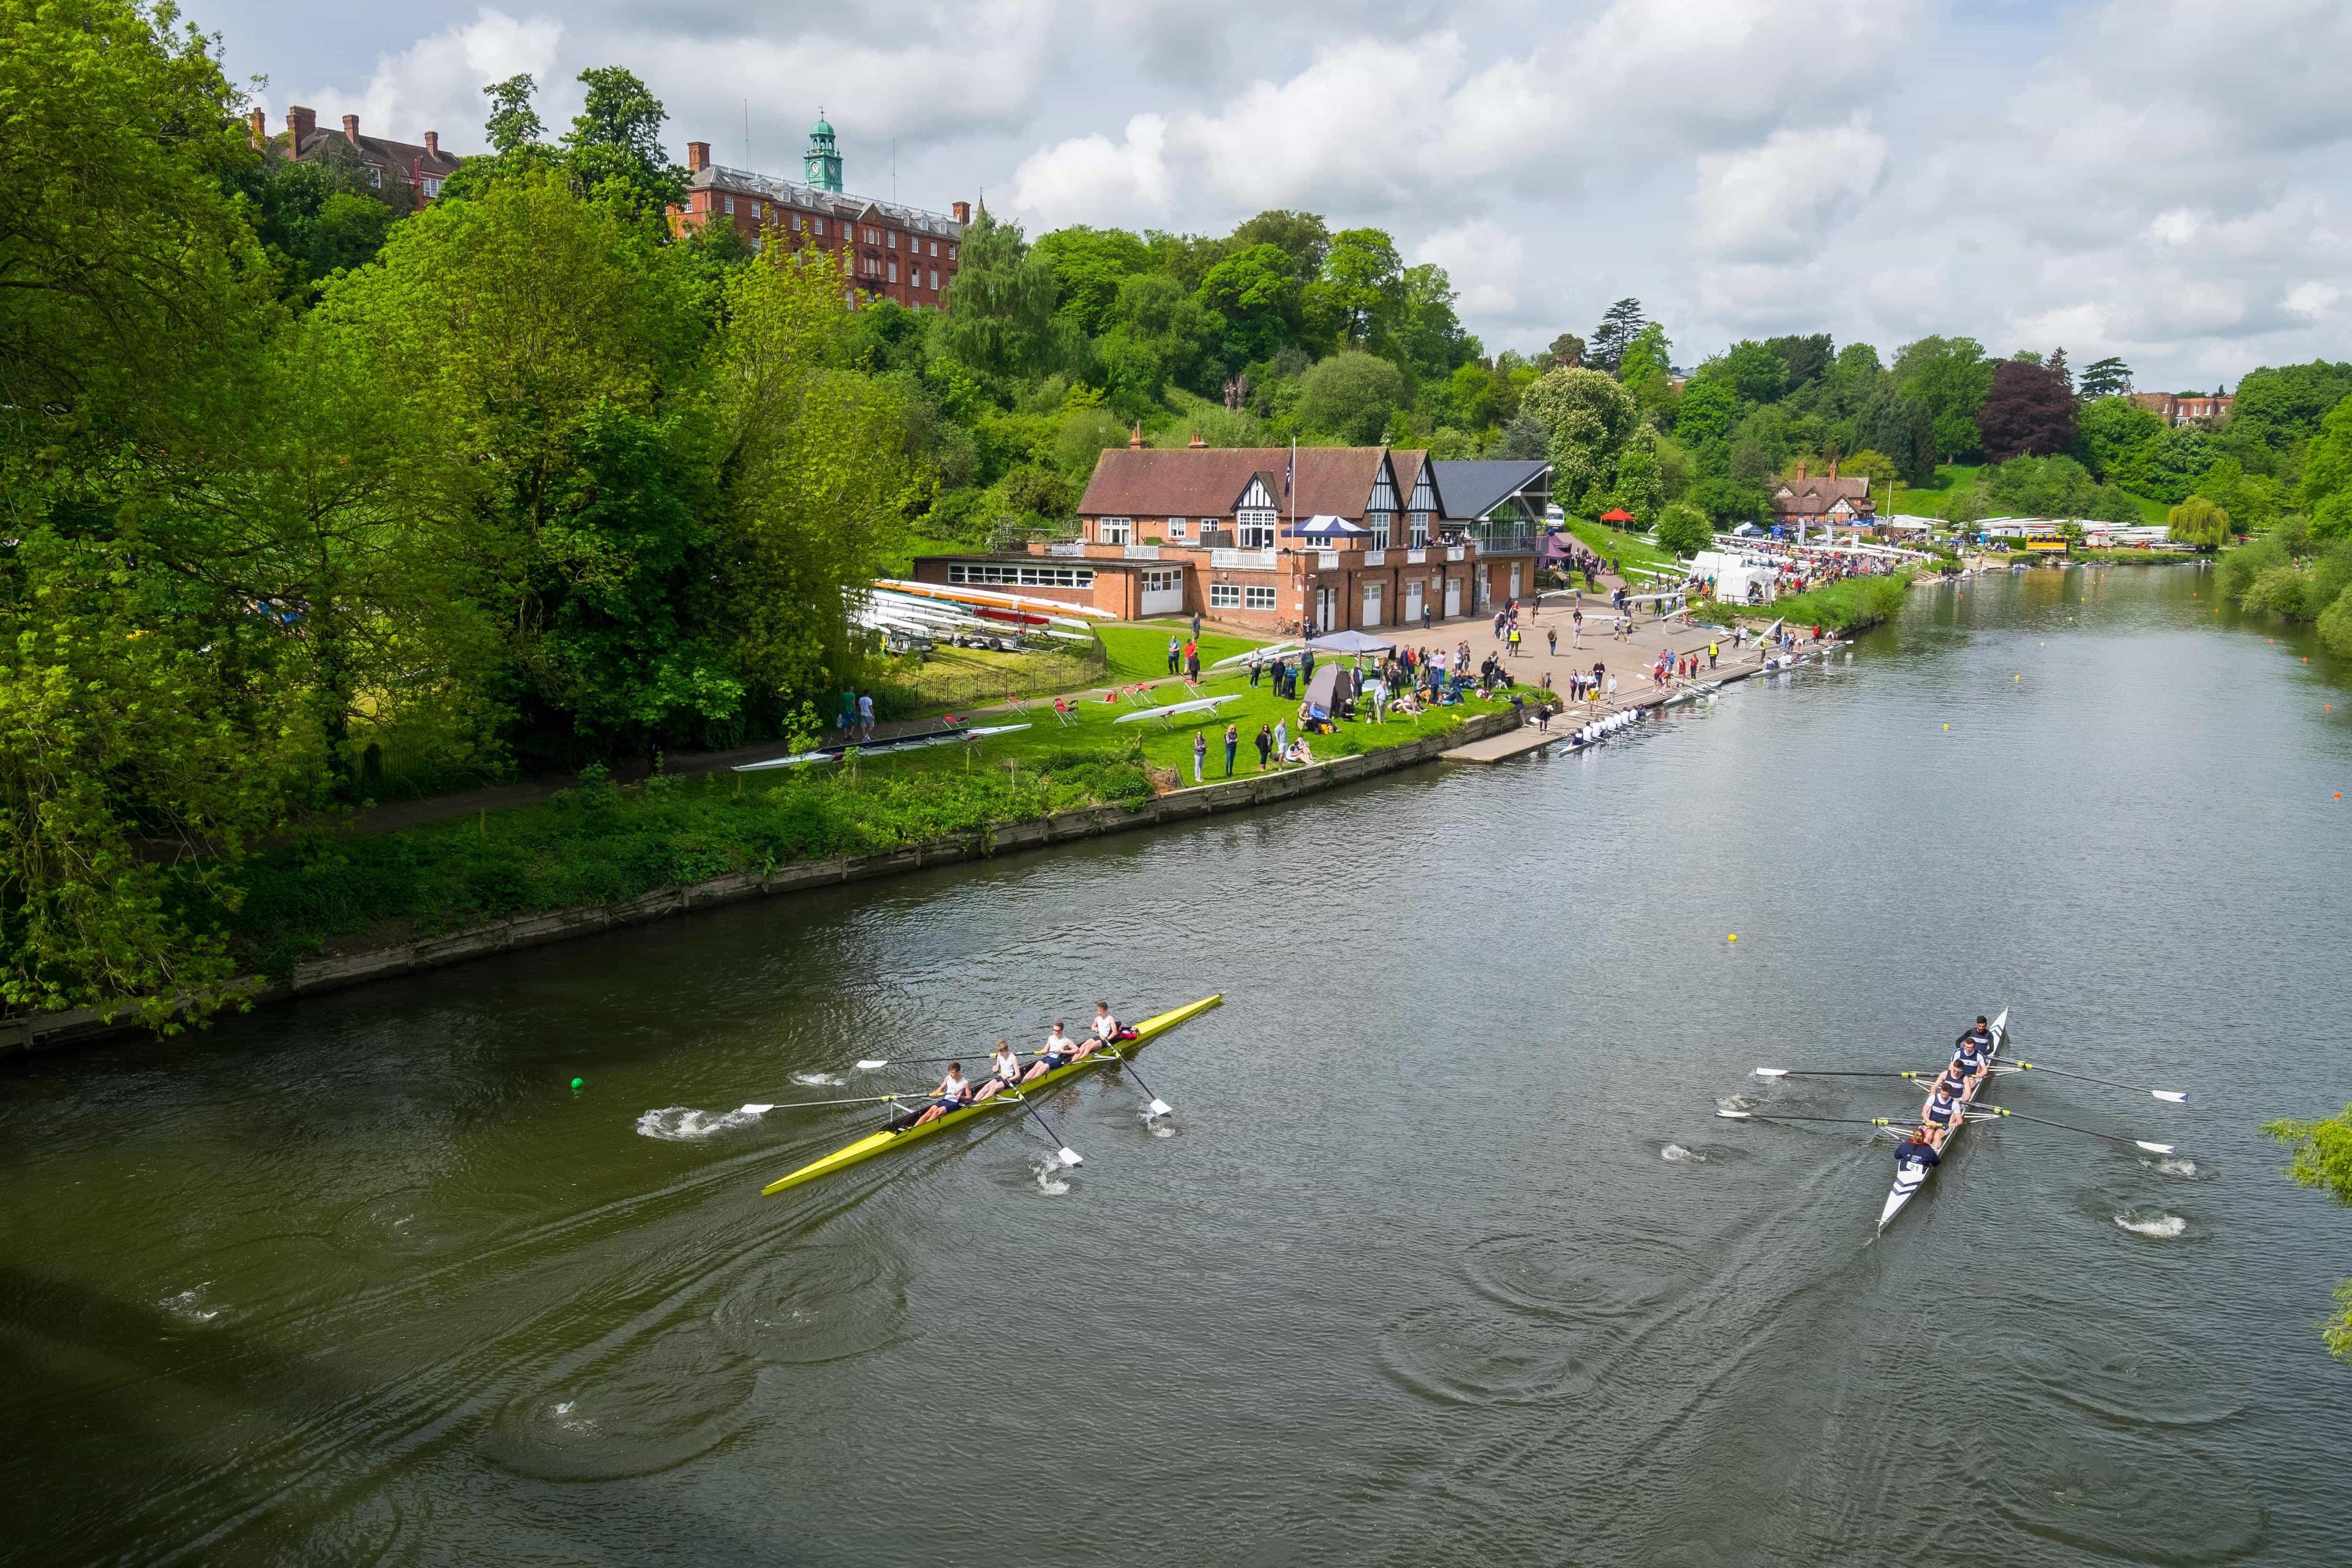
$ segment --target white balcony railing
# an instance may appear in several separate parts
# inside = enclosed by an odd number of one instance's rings
[[[1131,561],[1159,561],[1161,557],[1161,547],[1157,545],[1129,543],[1123,547],[1123,558]]]
[[[1363,565],[1368,568],[1385,566],[1387,552],[1385,549],[1366,551],[1363,557]]]
[[[1211,552],[1213,569],[1230,569],[1272,571],[1276,566],[1276,551],[1271,548],[1252,550],[1218,548]]]
[[[1450,562],[1459,562],[1466,559],[1466,550],[1465,546],[1457,545],[1447,548],[1445,552],[1445,559]]]
[[[1326,551],[1318,553],[1318,565],[1320,570],[1338,570],[1340,565],[1340,557],[1339,552]],[[1378,564],[1377,561],[1368,557],[1367,564]]]
[[[1056,557],[1083,557],[1086,550],[1085,541],[1053,542],[1049,546],[1049,555]]]
[[[1424,549],[1412,549],[1407,552],[1406,560],[1408,564],[1417,565],[1426,563],[1428,552]]]

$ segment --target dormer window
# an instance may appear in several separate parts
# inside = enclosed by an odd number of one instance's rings
[[[1125,545],[1130,542],[1132,535],[1132,519],[1125,517],[1104,517],[1097,521],[1097,543]]]
[[[1239,547],[1245,549],[1272,549],[1276,539],[1276,512],[1270,509],[1245,509],[1237,511],[1237,541]]]
[[[1373,511],[1366,514],[1370,531],[1367,548],[1375,551],[1384,551],[1390,547],[1391,528],[1391,514],[1385,511]]]

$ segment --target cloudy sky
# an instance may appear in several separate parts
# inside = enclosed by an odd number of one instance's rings
[[[1217,233],[1260,208],[1288,205],[1390,229],[1409,258],[1444,265],[1486,347],[1533,351],[1563,329],[1585,333],[1614,298],[1637,295],[1692,364],[1737,337],[1817,330],[1889,349],[1929,331],[1975,335],[1996,353],[2063,345],[2075,363],[2119,353],[2147,387],[2211,386],[2263,363],[2352,358],[2352,0],[881,0],[814,6],[740,0],[513,0],[499,8],[429,0],[343,0],[330,27],[313,0],[183,0],[275,122],[289,101],[408,140],[431,128],[461,152],[479,148],[483,83],[527,69],[549,85],[541,111],[559,128],[577,107],[576,72],[608,62],[632,66],[668,106],[673,149],[708,139],[719,161],[791,174],[820,106],[840,132],[851,191],[933,207],[978,195],[1032,230],[1079,221]]]

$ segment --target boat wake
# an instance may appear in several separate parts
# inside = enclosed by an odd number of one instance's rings
[[[2130,1233],[2152,1239],[2170,1240],[2179,1238],[2189,1226],[2186,1218],[2160,1212],[2147,1218],[2128,1212],[2113,1215],[2114,1224]]]
[[[194,1288],[163,1297],[156,1303],[161,1310],[182,1321],[193,1323],[209,1322],[220,1315],[220,1309],[205,1307],[204,1300],[210,1280]]]
[[[1706,1163],[1707,1156],[1675,1142],[1668,1142],[1660,1150],[1662,1159],[1671,1163]]]
[[[642,1114],[635,1126],[639,1135],[664,1141],[697,1141],[758,1123],[766,1111],[774,1108],[768,1104],[747,1104],[735,1110],[719,1112],[680,1107],[653,1109]]]
[[[1070,1192],[1070,1184],[1066,1175],[1066,1169],[1057,1157],[1049,1156],[1032,1165],[1037,1189],[1045,1195],[1061,1195]]]
[[[792,1081],[800,1085],[811,1087],[839,1087],[847,1083],[848,1079],[845,1074],[819,1071],[803,1071],[790,1074]]]
[[[1719,1098],[1717,1102],[1718,1110],[1724,1111],[1743,1111],[1751,1109],[1756,1101],[1748,1097],[1735,1094]]]
[[[2141,1161],[2142,1165],[2165,1174],[2192,1179],[2199,1175],[2200,1168],[2194,1161],[2184,1157],[2166,1157]]]

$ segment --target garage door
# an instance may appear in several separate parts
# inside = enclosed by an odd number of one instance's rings
[[[1144,617],[1181,614],[1184,608],[1181,568],[1151,568],[1140,572],[1140,595],[1139,615]]]

